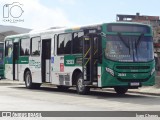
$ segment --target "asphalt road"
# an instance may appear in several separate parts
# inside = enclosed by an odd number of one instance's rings
[[[0,111],[15,111],[13,110],[22,111],[41,111],[39,110],[46,111],[160,111],[160,96],[149,95],[145,95],[132,93],[126,93],[128,94],[122,96],[118,96],[116,93],[109,91],[91,91],[90,95],[78,95],[75,90],[71,89],[67,91],[64,92],[60,91],[56,88],[46,87],[42,87],[41,89],[37,90],[32,90],[26,89],[24,85],[8,85],[3,84],[1,85],[0,86]]]

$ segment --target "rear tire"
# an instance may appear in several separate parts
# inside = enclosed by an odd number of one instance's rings
[[[85,95],[89,93],[90,89],[88,86],[83,85],[82,73],[81,73],[77,76],[76,83],[76,89],[78,94]]]
[[[36,89],[40,88],[41,84],[37,83],[32,83],[32,77],[30,71],[27,71],[25,74],[25,79],[24,77],[25,81],[26,88],[31,89]]]
[[[117,94],[120,95],[124,95],[128,90],[128,88],[124,87],[116,87],[114,88]]]

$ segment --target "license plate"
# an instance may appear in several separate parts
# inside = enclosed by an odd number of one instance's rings
[[[140,86],[140,83],[138,82],[134,82],[129,84],[132,86]]]

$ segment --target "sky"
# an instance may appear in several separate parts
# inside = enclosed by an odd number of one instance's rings
[[[111,22],[117,21],[116,20],[116,14],[129,14],[134,15],[138,12],[142,15],[160,16],[160,0],[154,0],[150,1],[144,0],[0,0],[0,25],[9,25],[22,27],[34,29],[43,29],[58,26],[66,27],[77,26],[92,24],[98,23]],[[6,19],[3,14],[5,14],[5,16],[8,12],[11,13]],[[19,21],[15,23],[11,22],[16,20],[20,20]],[[16,3],[12,4],[13,2],[17,2],[21,4]],[[4,5],[9,4],[7,7]],[[15,7],[16,5],[21,7]]]

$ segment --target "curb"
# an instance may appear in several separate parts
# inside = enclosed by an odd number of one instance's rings
[[[160,93],[153,93],[145,92],[133,91],[128,91],[128,93],[137,93],[141,94],[148,95],[160,96]]]
[[[0,85],[25,85],[25,83],[23,82],[16,81],[10,80],[0,80]],[[149,95],[160,96],[160,92],[158,93],[148,92],[134,91],[133,91],[129,89],[127,93],[136,93],[140,94]],[[109,89],[104,89],[102,90],[108,91],[112,91],[112,92],[115,90]],[[46,84],[42,84],[48,87],[49,86],[50,88],[50,85]],[[152,89],[159,89],[155,87],[155,88]],[[143,89],[143,88],[142,87],[142,89]]]
[[[156,93],[146,92],[134,91],[128,90],[127,94],[128,93],[135,93],[139,94],[148,95],[160,96],[160,93]],[[108,91],[112,91],[113,92],[115,90],[109,89],[105,90]],[[155,89],[156,89],[156,88],[155,87]]]
[[[5,85],[3,84],[8,85],[24,85],[26,83],[17,81],[10,80],[6,80],[2,79],[4,80],[0,80],[0,85]]]

